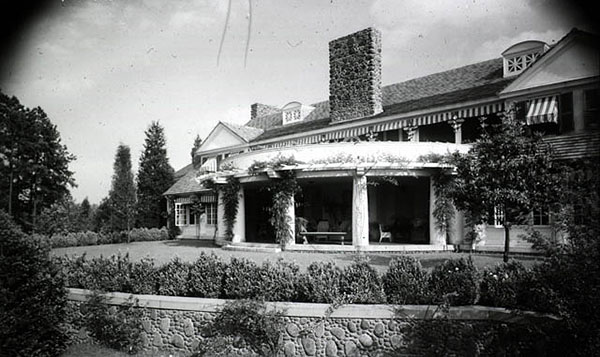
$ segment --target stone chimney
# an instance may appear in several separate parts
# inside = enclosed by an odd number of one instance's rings
[[[334,40],[329,43],[329,60],[330,66],[329,101],[331,122],[337,122],[371,116],[382,112],[381,71],[381,34],[377,29],[368,28],[363,30]]]
[[[273,114],[281,112],[281,109],[274,106],[259,103],[255,103],[251,105],[251,114],[250,118],[251,120],[271,114]]]

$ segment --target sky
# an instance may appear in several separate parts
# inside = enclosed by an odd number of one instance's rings
[[[281,107],[292,100],[310,104],[328,99],[328,41],[373,26],[382,32],[382,82],[386,85],[498,57],[503,50],[520,41],[532,39],[555,43],[573,28],[595,32],[594,21],[585,10],[571,1],[547,0],[241,0],[50,0],[25,22],[17,21],[0,57],[0,88],[6,95],[14,95],[27,107],[40,106],[57,126],[64,145],[78,158],[70,164],[77,186],[71,192],[77,203],[87,197],[91,203],[98,203],[109,192],[117,146],[122,143],[131,147],[133,170],[137,171],[147,128],[153,120],[164,126],[170,163],[176,171],[191,162],[190,151],[197,133],[204,139],[219,121],[243,124],[249,120],[250,105],[257,102]]]

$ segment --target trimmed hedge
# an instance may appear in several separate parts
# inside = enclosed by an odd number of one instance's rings
[[[305,272],[301,272],[298,265],[281,259],[275,262],[266,262],[261,265],[244,258],[232,258],[227,264],[215,255],[202,253],[194,262],[185,262],[176,257],[163,266],[156,266],[151,257],[132,262],[127,254],[89,259],[85,256],[55,257],[55,261],[61,265],[68,286],[93,290],[116,291],[128,293],[234,299],[255,299],[267,301],[286,301],[324,303],[351,303],[374,304],[378,303],[471,305],[476,303],[492,306],[554,312],[543,300],[551,296],[551,280],[536,269],[527,269],[517,262],[503,263],[480,273],[470,259],[448,260],[437,266],[429,274],[414,257],[401,256],[391,260],[387,272],[381,275],[365,261],[357,261],[342,269],[331,262],[315,262],[308,266]]]
[[[82,246],[123,243],[141,241],[156,241],[169,239],[169,231],[165,228],[137,228],[131,230],[129,233],[125,231],[106,233],[98,233],[90,231],[58,234],[55,234],[50,237],[35,234],[35,236],[48,241],[52,248],[56,248],[76,246]]]

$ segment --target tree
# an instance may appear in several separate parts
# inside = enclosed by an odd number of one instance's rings
[[[78,229],[81,231],[85,231],[92,230],[92,215],[93,217],[92,207],[87,197],[81,202],[78,208],[78,214],[77,221]]]
[[[3,356],[59,356],[67,343],[67,336],[63,330],[62,325],[66,317],[67,293],[61,270],[51,259],[49,253],[50,249],[46,242],[26,235],[15,225],[8,214],[0,209],[0,350]]]
[[[49,207],[43,209],[39,215],[33,228],[34,232],[50,236],[60,233],[76,232],[82,230],[79,223],[79,213],[80,209],[71,196],[66,196]]]
[[[21,226],[28,230],[34,226],[37,215],[44,208],[49,207],[69,193],[69,187],[75,187],[73,174],[68,167],[69,163],[76,158],[67,151],[66,146],[62,145],[60,135],[56,127],[41,108],[30,109],[23,106],[16,97],[9,97],[0,92],[0,190],[3,194],[0,198],[0,204]]]
[[[513,224],[523,223],[534,209],[547,208],[556,198],[561,186],[558,174],[560,165],[553,161],[551,148],[541,140],[541,135],[527,131],[523,122],[518,121],[514,118],[513,111],[509,110],[503,117],[501,124],[494,128],[493,133],[484,132],[481,138],[475,142],[467,154],[463,155],[455,154],[451,160],[456,167],[457,175],[448,193],[458,208],[467,212],[475,223],[484,223],[493,209],[502,216],[505,238],[504,261],[508,261],[510,237],[510,229]]]
[[[137,221],[140,226],[150,228],[159,228],[166,225],[167,217],[167,207],[166,198],[162,195],[174,182],[174,170],[170,165],[167,157],[166,142],[163,129],[158,122],[153,122],[145,132],[146,136],[144,147],[140,160],[140,164],[137,179],[138,198],[137,215]]]
[[[111,189],[109,193],[110,219],[110,226],[112,231],[131,230],[134,226],[134,222],[136,214],[136,192],[132,170],[130,148],[124,144],[120,144],[117,149],[114,165],[114,173],[112,179]]]
[[[193,161],[196,151],[199,149],[202,143],[202,141],[199,134],[198,133],[194,141],[193,147],[191,151],[191,153],[192,161]]]

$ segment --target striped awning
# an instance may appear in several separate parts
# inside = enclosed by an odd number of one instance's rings
[[[558,111],[557,98],[555,95],[550,97],[540,98],[532,100],[528,103],[528,110],[526,118],[526,121],[528,125],[544,123],[557,123]]]
[[[217,201],[217,199],[215,195],[211,193],[209,194],[199,194],[198,198],[200,202],[205,203],[213,203]],[[174,203],[183,204],[191,204],[195,201],[193,201],[192,196],[187,196],[185,197],[181,197],[175,198]]]
[[[214,158],[209,158],[204,162],[206,163],[202,164],[199,170],[201,172],[216,172],[217,170],[217,165],[216,158],[212,157]]]

